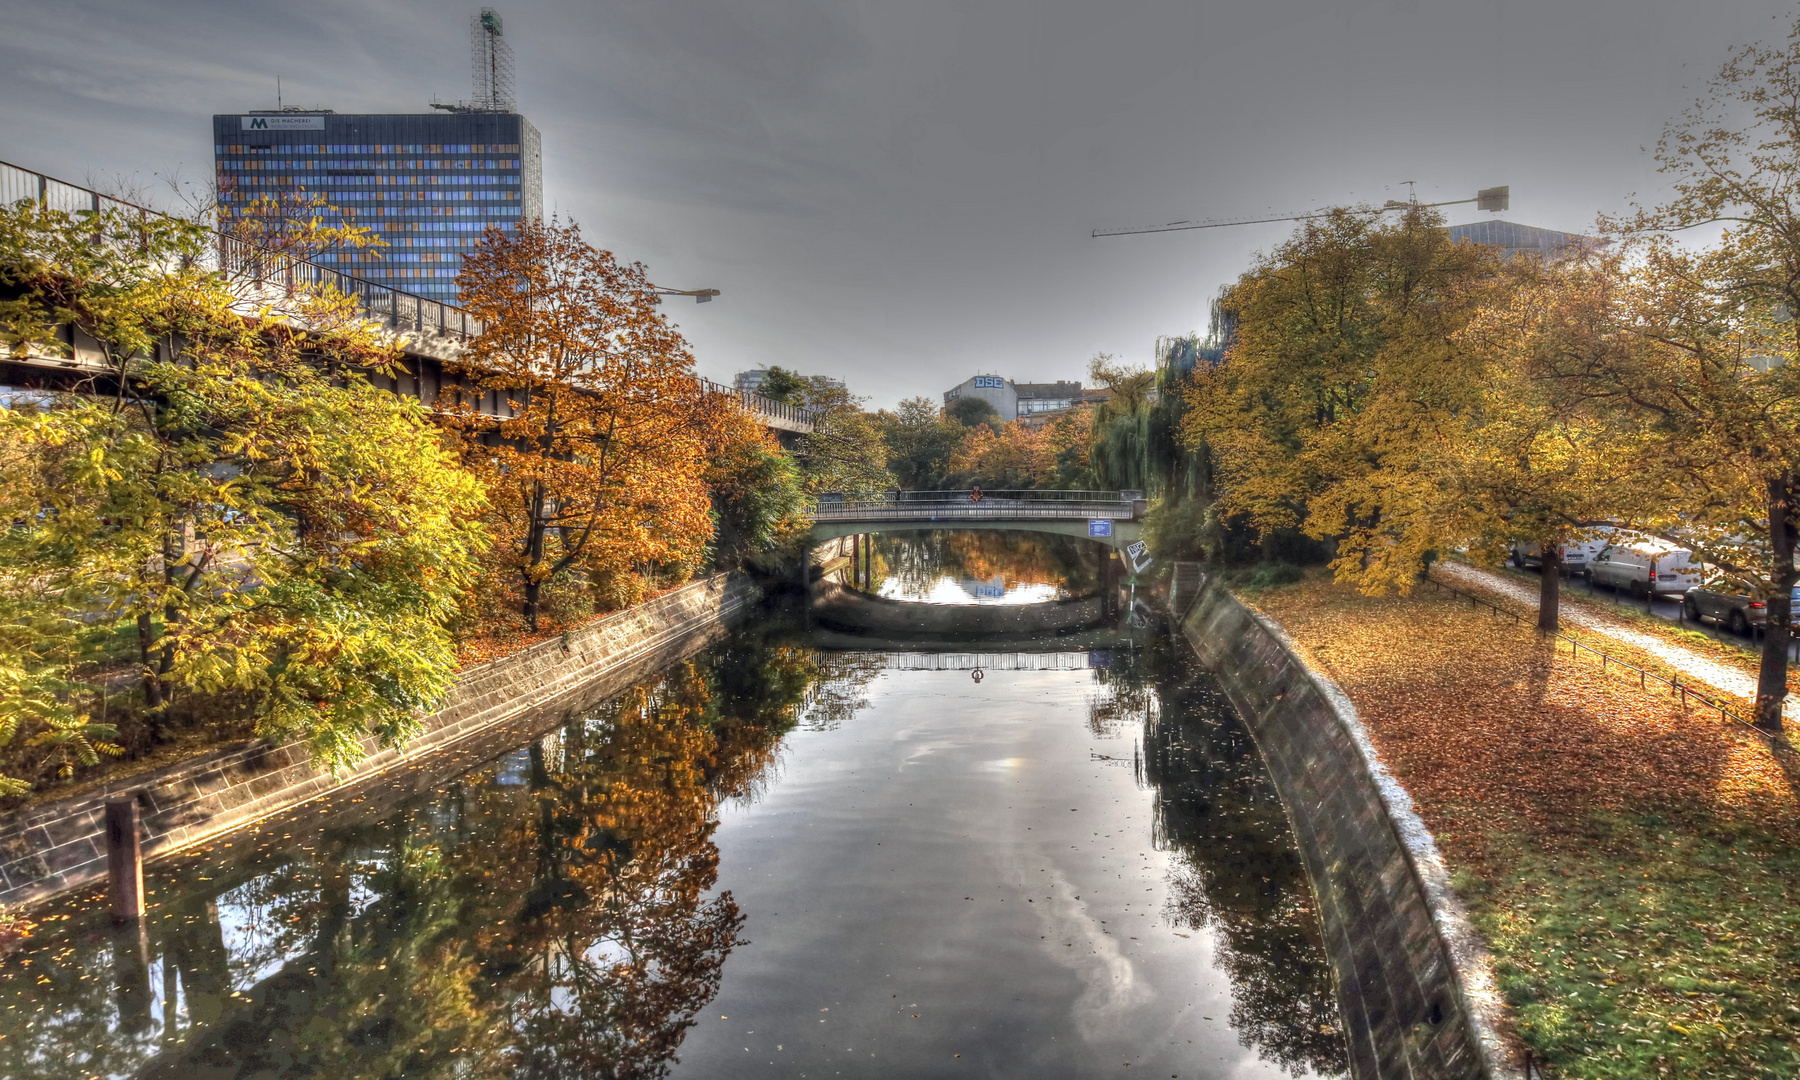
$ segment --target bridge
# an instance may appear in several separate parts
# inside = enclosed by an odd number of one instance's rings
[[[869,583],[873,564],[873,533],[943,530],[1001,530],[1052,533],[1087,539],[1114,551],[1099,560],[1101,588],[1096,610],[1055,627],[1037,627],[1038,632],[1070,633],[1104,624],[1119,617],[1120,584],[1127,572],[1134,576],[1148,565],[1139,545],[1147,504],[1142,491],[1093,491],[1041,489],[983,491],[969,490],[895,491],[876,499],[851,500],[826,495],[819,501],[798,569],[810,619],[815,597],[822,599],[821,616],[857,593],[832,596],[829,590],[814,590],[815,548],[832,546],[822,562],[847,559],[847,582],[853,586]],[[900,629],[885,620],[867,599],[853,611],[834,612],[849,628],[862,633],[883,633]],[[963,633],[976,621],[1001,617],[1000,613],[968,608],[949,609]],[[906,609],[924,609],[929,605],[902,605]],[[1030,605],[1048,610],[1066,605]],[[1014,608],[1007,617],[1017,618],[1022,608]]]
[[[872,533],[945,529],[1017,530],[1056,533],[1090,539],[1115,548],[1124,548],[1141,538],[1142,521],[1147,505],[1142,491],[1083,491],[1044,489],[978,491],[977,490],[897,491],[879,499],[855,500],[823,496],[813,516],[812,543]]]
[[[355,300],[361,313],[402,350],[408,369],[391,377],[370,373],[372,384],[432,405],[441,392],[454,389],[463,381],[450,369],[471,340],[482,332],[482,322],[458,306],[410,294],[298,258],[273,254],[221,233],[209,267],[240,285],[249,285],[250,296],[291,297],[298,291],[331,288]],[[0,205],[10,206],[27,199],[54,210],[77,213],[115,209],[141,215],[163,215],[157,211],[0,161]],[[54,390],[113,372],[93,343],[64,327],[61,334],[69,353],[34,351],[6,358],[6,366]],[[701,393],[724,395],[771,430],[790,436],[813,432],[815,417],[808,410],[699,378]],[[477,411],[500,420],[515,414],[504,393],[489,390],[476,404]]]

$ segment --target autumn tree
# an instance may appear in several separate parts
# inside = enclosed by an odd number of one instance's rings
[[[1041,485],[1061,489],[1085,489],[1092,486],[1091,469],[1091,444],[1096,411],[1092,406],[1080,405],[1063,411],[1052,418],[1046,426],[1046,441],[1054,459],[1054,468],[1049,478]]]
[[[967,428],[985,426],[991,429],[997,429],[1003,422],[997,410],[991,403],[980,397],[969,396],[957,398],[949,403],[944,410],[946,417]]]
[[[1181,425],[1187,446],[1207,446],[1218,481],[1220,513],[1247,521],[1259,533],[1266,552],[1278,534],[1295,531],[1337,544],[1337,575],[1375,589],[1407,586],[1418,563],[1407,564],[1409,526],[1425,519],[1411,511],[1432,495],[1435,480],[1421,459],[1477,400],[1478,373],[1454,337],[1501,283],[1495,250],[1451,242],[1434,211],[1414,206],[1389,225],[1372,211],[1340,209],[1303,224],[1292,238],[1243,276],[1225,299],[1237,318],[1234,340],[1222,364],[1197,368],[1186,392],[1189,410]]]
[[[1543,630],[1558,630],[1562,546],[1588,536],[1592,527],[1635,515],[1644,440],[1637,417],[1573,390],[1558,376],[1569,370],[1607,367],[1641,344],[1620,330],[1623,271],[1618,257],[1577,250],[1547,265],[1531,259],[1515,266],[1516,289],[1501,303],[1479,313],[1457,337],[1479,372],[1474,403],[1435,431],[1436,440],[1421,451],[1422,495],[1401,512],[1411,517],[1395,543],[1378,553],[1394,578],[1408,573],[1428,551],[1461,548],[1497,561],[1513,543],[1539,544],[1542,555],[1538,625]]]
[[[795,454],[803,473],[806,490],[814,495],[832,492],[855,498],[872,498],[897,486],[888,466],[890,453],[879,417],[862,409],[863,400],[850,393],[841,383],[823,376],[805,377],[805,387],[795,401],[811,412],[813,429],[801,437]]]
[[[6,344],[14,353],[68,353],[55,327],[72,327],[98,372],[69,392],[14,398],[3,418],[9,498],[35,508],[9,539],[26,578],[63,585],[43,615],[106,612],[135,626],[150,735],[164,738],[180,693],[253,699],[259,733],[276,740],[303,738],[319,761],[336,769],[359,759],[370,736],[386,743],[404,740],[450,685],[456,669],[446,624],[482,545],[479,489],[457,467],[419,406],[369,384],[364,372],[393,370],[400,357],[346,296],[301,282],[272,289],[266,274],[215,271],[208,266],[216,236],[192,223],[119,208],[71,215],[23,202],[0,215],[0,275],[15,294],[0,313]],[[357,243],[364,233],[303,222],[312,244]],[[280,252],[262,269],[280,270]]]
[[[1014,421],[1004,425],[996,432],[984,425],[970,428],[955,450],[950,462],[953,483],[958,487],[975,486],[1006,490],[1033,488],[1050,479],[1056,469],[1056,453],[1044,428],[1031,426],[1022,421]]]
[[[707,450],[707,467],[703,478],[712,497],[713,533],[712,565],[726,570],[796,546],[801,535],[811,526],[807,516],[811,506],[798,465],[755,416],[736,408],[720,409]]]
[[[1665,127],[1654,154],[1674,193],[1668,201],[1611,224],[1623,234],[1636,276],[1624,325],[1649,347],[1624,354],[1620,363],[1566,373],[1576,385],[1653,419],[1661,437],[1646,448],[1644,478],[1664,487],[1664,509],[1650,527],[1696,550],[1729,581],[1765,602],[1768,616],[1757,689],[1756,722],[1773,731],[1782,724],[1800,519],[1800,319],[1800,210],[1792,196],[1800,175],[1800,20],[1783,41],[1738,48],[1695,103]],[[1674,235],[1711,225],[1720,228],[1709,247],[1698,249],[1675,242]]]
[[[928,397],[916,397],[902,400],[894,413],[882,412],[877,415],[889,454],[889,466],[900,486],[910,490],[936,490],[946,483],[951,458],[964,434],[963,427],[949,416]]]
[[[536,631],[546,585],[582,573],[615,606],[637,601],[654,571],[679,579],[700,565],[712,528],[705,476],[708,433],[723,402],[702,393],[685,341],[658,310],[659,298],[641,263],[625,264],[584,242],[575,223],[526,221],[510,232],[491,227],[479,248],[465,259],[459,282],[465,306],[485,327],[455,367],[469,393],[441,407],[441,414],[463,439],[463,461],[482,478],[490,495],[494,574],[517,591],[519,613]],[[506,406],[497,416],[477,410],[477,401],[489,394]]]

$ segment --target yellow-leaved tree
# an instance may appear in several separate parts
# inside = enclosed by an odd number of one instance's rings
[[[1188,447],[1208,446],[1214,464],[1221,516],[1244,520],[1258,532],[1266,551],[1277,534],[1296,529],[1317,540],[1336,541],[1335,572],[1371,591],[1409,588],[1425,553],[1444,541],[1430,517],[1438,495],[1432,461],[1480,398],[1480,373],[1455,336],[1505,283],[1497,251],[1451,241],[1435,212],[1414,206],[1390,224],[1370,210],[1340,209],[1303,224],[1292,237],[1241,278],[1223,301],[1239,316],[1236,337],[1222,364],[1195,369],[1181,430]]]

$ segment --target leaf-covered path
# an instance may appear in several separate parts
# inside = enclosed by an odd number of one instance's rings
[[[1585,600],[1565,594],[1561,597],[1561,618],[1567,623],[1649,654],[1681,674],[1740,700],[1755,701],[1756,677],[1750,663],[1731,664],[1658,635],[1638,630]],[[1435,571],[1455,580],[1459,584],[1535,607],[1538,598],[1536,589],[1485,569],[1455,562],[1445,562]],[[1787,718],[1800,722],[1800,705],[1791,694],[1783,712]]]

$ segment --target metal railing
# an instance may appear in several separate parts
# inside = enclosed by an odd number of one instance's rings
[[[1667,686],[1672,696],[1679,695],[1685,709],[1695,700],[1719,713],[1721,721],[1733,722],[1747,729],[1772,746],[1790,750],[1795,749],[1782,736],[1759,727],[1746,718],[1735,706],[1714,695],[1680,682],[1679,676],[1666,676],[1632,664],[1560,631],[1554,631],[1550,636],[1569,645],[1572,657],[1578,658],[1584,652],[1599,659],[1601,673],[1609,673],[1612,668],[1624,673],[1637,673],[1641,688],[1648,689],[1651,682]],[[1422,578],[1440,590],[1454,594],[1468,600],[1472,606],[1485,608],[1496,614],[1535,626],[1535,620],[1492,601],[1439,581],[1427,570]]]
[[[780,402],[753,392],[742,390],[702,378],[700,381],[705,391],[731,397],[737,400],[741,408],[761,415],[786,420],[793,423],[813,426],[817,424],[818,411]]]
[[[353,299],[365,316],[399,332],[445,335],[467,340],[483,333],[483,322],[456,305],[416,295],[295,256],[271,252],[241,238],[218,231],[213,269],[231,278],[250,281],[291,295],[298,291],[331,288]],[[11,206],[26,199],[64,213],[95,213],[113,208],[166,217],[161,211],[125,201],[0,160],[0,205]],[[816,423],[816,412],[702,379],[702,389],[734,397],[746,411],[810,426]]]
[[[270,252],[242,239],[219,231],[210,268],[232,278],[247,280],[291,293],[304,289],[331,287],[355,300],[364,314],[396,330],[447,334],[466,339],[482,332],[481,322],[456,306],[412,294],[294,256]],[[53,210],[71,213],[93,213],[113,209],[167,217],[162,211],[131,203],[0,160],[0,203],[9,206],[23,200],[35,201]]]
[[[1025,519],[1079,519],[1084,518],[1131,519],[1137,516],[1142,500],[1130,498],[1135,492],[1064,491],[1053,489],[1033,489],[984,492],[979,500],[972,498],[972,489],[949,491],[895,491],[875,499],[844,499],[828,493],[820,497],[814,515],[815,520],[969,520],[1004,518]]]
[[[983,490],[981,501],[1006,500],[1021,502],[1082,502],[1087,503],[1118,502],[1129,503],[1143,497],[1141,492],[1050,489],[1005,489]],[[897,492],[899,502],[949,502],[968,501],[976,488],[938,490],[908,490]]]

